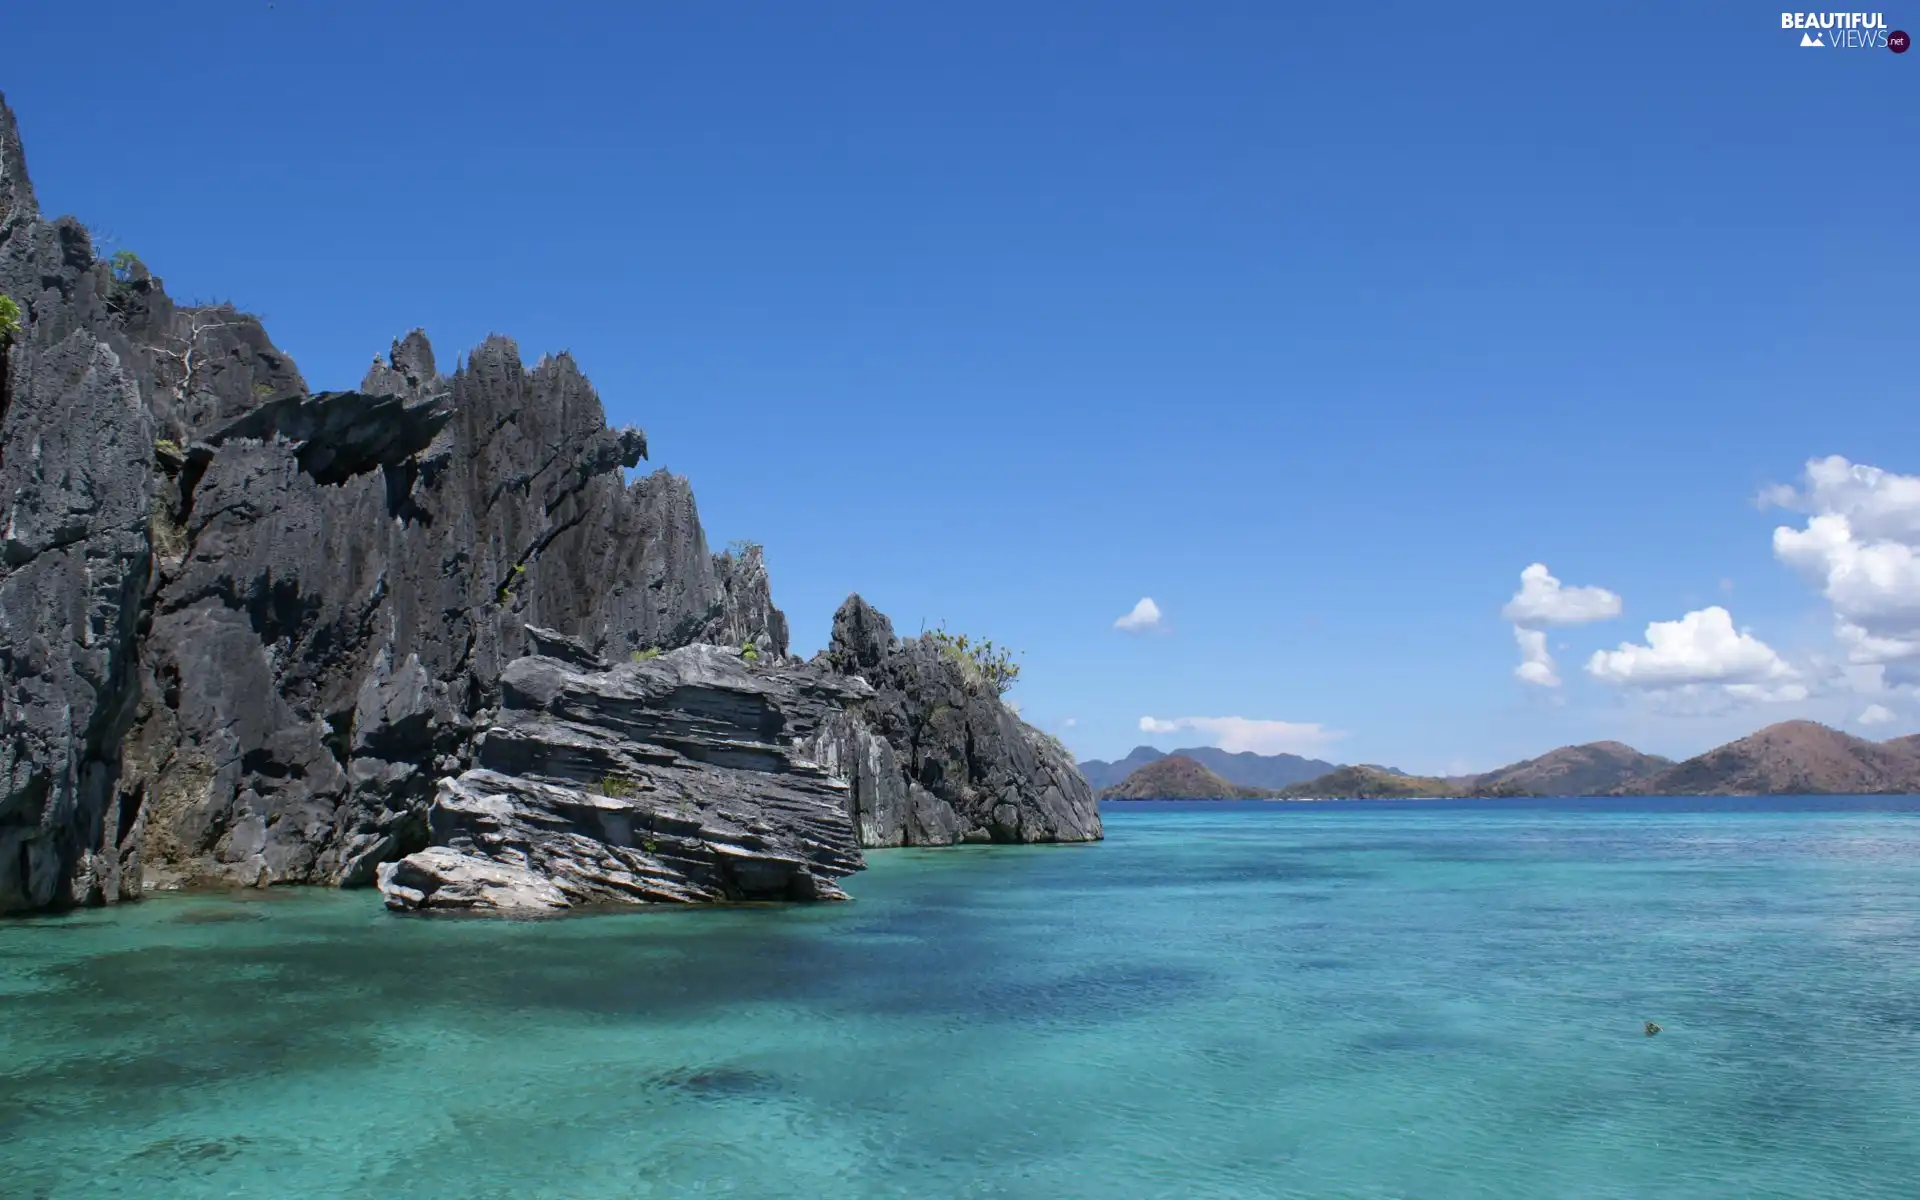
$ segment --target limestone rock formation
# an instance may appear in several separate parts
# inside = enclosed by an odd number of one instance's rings
[[[830,646],[815,661],[826,670],[863,679],[874,688],[873,698],[828,719],[810,744],[811,753],[852,782],[855,820],[864,846],[940,845],[966,841],[1017,843],[1096,840],[1103,834],[1097,803],[1064,745],[1023,723],[963,659],[931,638],[898,639],[888,619],[855,595],[836,612]]]
[[[151,557],[147,531],[154,418],[143,404],[139,369],[124,341],[93,330],[102,302],[83,266],[92,258],[85,231],[73,222],[41,222],[11,116],[0,104],[0,290],[22,309],[23,329],[0,339],[0,491],[7,507],[0,536],[0,911],[115,900],[138,888],[136,815],[122,808],[115,763],[132,716],[140,611]]]
[[[385,864],[438,845],[391,879],[421,895],[546,895],[505,862],[452,876],[454,847],[520,838],[568,903],[616,892],[689,898],[835,891],[832,880],[858,863],[858,844],[1097,837],[1098,820],[1069,762],[927,647],[868,644],[843,666],[797,664],[758,548],[710,553],[687,480],[661,472],[626,481],[648,450],[641,431],[609,429],[596,392],[567,354],[526,365],[512,341],[494,336],[445,374],[422,333],[398,339],[355,389],[315,394],[255,319],[230,307],[180,307],[141,262],[101,258],[81,224],[40,217],[12,114],[0,100],[0,291],[23,309],[22,329],[0,340],[0,483],[8,509],[0,547],[0,913],[116,901],[171,882],[368,884]],[[504,707],[503,674],[526,651],[532,626],[537,661],[588,665],[635,688],[667,666],[627,676],[631,658],[706,644],[754,650],[751,685],[687,684],[682,699],[751,693],[782,721],[778,751],[741,753],[728,774],[655,762],[707,787],[729,814],[734,793],[757,795],[765,832],[709,809],[673,836],[685,863],[660,870],[614,856],[638,884],[589,881],[562,851],[532,849],[535,829],[557,831],[564,778],[536,753],[504,772],[499,757],[534,727],[611,729],[619,725]],[[520,808],[497,829],[481,829],[477,798],[505,796]],[[831,795],[847,823],[844,836],[814,810]]]
[[[479,742],[477,767],[442,782],[430,811],[432,847],[380,868],[379,883],[389,907],[536,910],[602,903],[843,898],[835,880],[861,868],[844,782],[797,749],[828,714],[867,695],[864,685],[796,666],[749,664],[737,650],[701,644],[608,668],[542,630],[535,642],[566,657],[530,656],[511,664],[503,676],[500,714]]]

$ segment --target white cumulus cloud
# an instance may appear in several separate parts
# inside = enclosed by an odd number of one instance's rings
[[[1077,728],[1077,718],[1071,716],[1066,718],[1061,722],[1062,728],[1069,729]]]
[[[1524,682],[1538,686],[1553,688],[1561,685],[1554,661],[1547,648],[1545,631],[1515,626],[1514,632],[1522,654],[1522,661],[1515,670],[1515,676]]]
[[[1159,718],[1144,716],[1139,719],[1139,729],[1144,733],[1163,734],[1188,731],[1204,734],[1213,745],[1232,753],[1247,751],[1263,754],[1289,753],[1308,754],[1320,750],[1345,734],[1325,729],[1321,724],[1252,719],[1236,716]]]
[[[1904,475],[1833,456],[1807,462],[1801,487],[1774,486],[1762,492],[1760,503],[1806,513],[1804,527],[1780,526],[1772,534],[1775,557],[1815,585],[1831,607],[1837,635],[1853,665],[1883,666],[1887,683],[1910,685],[1920,679],[1920,476]]]
[[[1532,628],[1589,623],[1618,616],[1623,608],[1620,597],[1607,589],[1595,586],[1568,587],[1552,575],[1545,564],[1535,562],[1522,571],[1520,589],[1503,608],[1502,616],[1517,626]]]
[[[1920,546],[1920,476],[1900,475],[1835,455],[1806,462],[1803,487],[1797,489],[1778,484],[1762,492],[1761,503],[1814,515],[1835,515],[1844,517],[1858,534],[1869,541],[1890,541]]]
[[[1897,719],[1895,713],[1878,703],[1871,704],[1856,717],[1856,723],[1863,726],[1871,726],[1889,723]]]
[[[1143,597],[1129,612],[1116,619],[1113,624],[1114,628],[1126,632],[1135,633],[1161,629],[1162,612],[1151,597]]]
[[[1540,687],[1557,688],[1562,684],[1556,666],[1547,646],[1546,628],[1588,623],[1618,616],[1622,607],[1619,595],[1598,586],[1568,587],[1552,575],[1546,564],[1536,562],[1522,570],[1520,588],[1502,609],[1503,617],[1512,622],[1523,661],[1515,668],[1515,676],[1523,682]]]
[[[1646,643],[1622,643],[1617,650],[1595,652],[1585,667],[1595,678],[1614,685],[1652,690],[1690,688],[1713,684],[1735,699],[1781,702],[1805,699],[1807,689],[1796,681],[1797,673],[1770,647],[1749,632],[1735,628],[1730,613],[1723,607],[1712,606],[1686,614],[1678,620],[1650,623],[1645,630]]]

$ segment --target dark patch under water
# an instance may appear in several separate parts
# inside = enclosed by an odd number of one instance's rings
[[[708,1068],[681,1068],[661,1073],[648,1079],[647,1086],[679,1091],[692,1096],[707,1098],[729,1098],[774,1095],[783,1091],[782,1081],[772,1073],[737,1068],[712,1067]]]

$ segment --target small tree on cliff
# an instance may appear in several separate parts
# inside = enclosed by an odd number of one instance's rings
[[[158,353],[167,366],[171,378],[164,381],[177,402],[183,403],[203,385],[207,363],[202,351],[202,338],[209,332],[242,323],[234,320],[216,319],[231,314],[192,312],[185,314],[186,332],[171,335]]]

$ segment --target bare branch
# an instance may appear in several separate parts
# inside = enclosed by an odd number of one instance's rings
[[[201,313],[188,316],[188,333],[172,335],[167,346],[158,348],[157,353],[172,363],[178,377],[168,385],[176,401],[182,404],[199,389],[202,383],[199,374],[205,367],[205,359],[199,355],[201,338],[212,331],[241,324],[233,321],[215,321]]]

